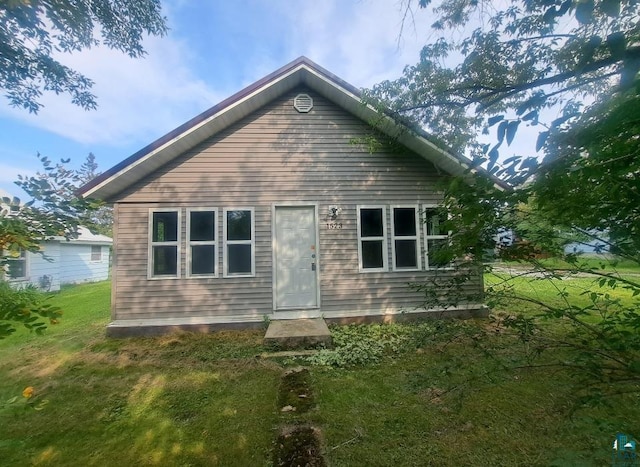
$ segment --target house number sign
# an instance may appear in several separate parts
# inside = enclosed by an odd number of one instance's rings
[[[338,222],[330,222],[326,223],[326,228],[329,230],[339,230],[343,228],[343,224]]]

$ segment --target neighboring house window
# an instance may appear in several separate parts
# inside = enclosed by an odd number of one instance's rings
[[[102,247],[93,245],[91,247],[91,261],[94,262],[98,262],[102,261]]]
[[[223,258],[224,266],[224,276],[255,276],[255,225],[254,212],[253,208],[224,208],[223,226],[225,245]]]
[[[213,208],[197,208],[187,210],[187,275],[190,277],[217,277],[217,249],[216,245],[217,233],[217,209]]]
[[[18,252],[9,252],[5,258],[6,262],[6,275],[9,280],[22,280],[27,279],[28,274],[27,267],[27,251],[22,249]]]
[[[357,229],[358,227],[358,244],[359,266],[360,271],[372,272],[377,271],[387,271],[387,252],[386,227],[386,208],[383,206],[358,206]]]
[[[449,260],[443,256],[440,251],[442,247],[447,245],[449,236],[448,233],[443,230],[443,226],[446,220],[446,215],[440,208],[434,207],[428,207],[424,209],[425,221],[425,240],[426,262],[427,269],[437,268],[450,266]]]
[[[171,210],[151,210],[149,219],[150,225],[149,230],[150,234],[149,255],[149,277],[179,277],[180,273],[179,261],[180,227],[180,211],[173,209]]]
[[[417,270],[421,269],[421,264],[419,240],[419,226],[418,206],[399,206],[397,207],[392,207],[392,257],[394,270]]]

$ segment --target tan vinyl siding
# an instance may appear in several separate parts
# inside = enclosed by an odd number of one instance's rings
[[[272,273],[272,207],[274,203],[317,203],[319,208],[319,243],[318,247],[321,297],[321,311],[345,311],[413,307],[421,305],[421,296],[409,290],[406,284],[433,274],[425,271],[409,272],[358,273],[356,214],[358,205],[437,204],[441,197],[435,185],[442,176],[433,165],[413,154],[397,154],[387,150],[371,153],[366,145],[355,144],[353,139],[370,137],[369,126],[308,89],[298,89],[202,143],[120,194],[116,199],[118,219],[115,228],[114,286],[117,290],[113,318],[120,319],[271,314],[273,310]],[[181,279],[147,279],[149,208],[182,208]],[[225,207],[251,207],[255,208],[256,276],[251,278],[222,278],[222,253],[224,234],[222,230],[222,212]],[[217,278],[185,278],[185,216],[187,207],[218,207]],[[314,100],[314,108],[308,113],[298,113],[293,107],[293,98],[300,92],[308,93]],[[339,220],[343,229],[328,230],[325,218],[331,204],[343,208]],[[390,233],[390,211],[388,207],[386,223]],[[391,267],[391,247],[387,250]]]

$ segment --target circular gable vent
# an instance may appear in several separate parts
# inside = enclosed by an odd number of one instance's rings
[[[298,94],[294,99],[294,107],[298,112],[305,113],[309,112],[313,107],[313,99],[309,95],[305,94]]]

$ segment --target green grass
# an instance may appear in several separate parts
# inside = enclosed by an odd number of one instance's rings
[[[640,274],[640,264],[634,261],[601,255],[583,255],[578,257],[577,264],[583,269],[594,269],[609,273],[630,274]],[[575,266],[559,258],[546,258],[538,260],[541,265],[553,269],[573,269]],[[506,262],[496,263],[495,266],[505,266],[519,268],[525,268],[530,266],[528,262],[510,261]]]
[[[103,331],[108,319],[109,283],[68,287],[51,299],[65,310],[63,320],[40,337],[22,331],[0,343],[0,402],[19,396],[18,404],[0,403],[0,457],[2,465],[269,465],[273,444],[282,423],[309,422],[321,428],[329,466],[406,466],[609,465],[611,444],[618,431],[640,436],[640,399],[633,393],[611,401],[611,405],[574,411],[574,388],[565,373],[527,369],[525,351],[512,336],[496,332],[487,320],[437,322],[409,328],[405,326],[335,329],[337,337],[350,340],[358,358],[343,360],[345,367],[310,366],[309,380],[316,408],[304,414],[280,414],[278,391],[285,366],[309,363],[304,360],[274,362],[254,357],[264,351],[261,331],[227,332],[204,335],[180,334],[155,338],[107,339]],[[26,386],[34,386],[37,400],[49,400],[39,412],[26,407],[20,394]],[[373,346],[374,359],[364,357],[373,340],[384,344]],[[503,363],[524,368],[505,371]]]
[[[638,303],[631,290],[619,283],[614,289],[606,285],[602,287],[598,286],[599,277],[572,276],[566,276],[562,279],[537,278],[533,276],[518,276],[518,273],[508,274],[503,272],[485,274],[485,285],[499,289],[505,286],[512,286],[519,296],[557,306],[566,306],[569,301],[573,305],[584,307],[591,304],[589,292],[607,293],[611,299],[619,299],[622,306],[634,306]],[[515,311],[528,313],[538,311],[540,306],[520,300],[508,300],[500,307],[507,311]],[[633,282],[640,283],[640,277],[632,277]]]
[[[22,331],[0,343],[0,402],[21,394],[27,385],[35,388],[37,399],[49,401],[40,412],[25,407],[22,400],[15,404],[0,404],[0,457],[3,466],[10,465],[260,465],[269,455],[277,414],[275,410],[276,394],[280,368],[271,363],[252,358],[261,351],[261,333],[253,332],[195,335],[185,334],[152,339],[111,340],[104,337],[104,327],[109,318],[109,283],[102,283],[66,288],[51,301],[65,310],[60,325],[50,326],[45,336],[38,336]]]

